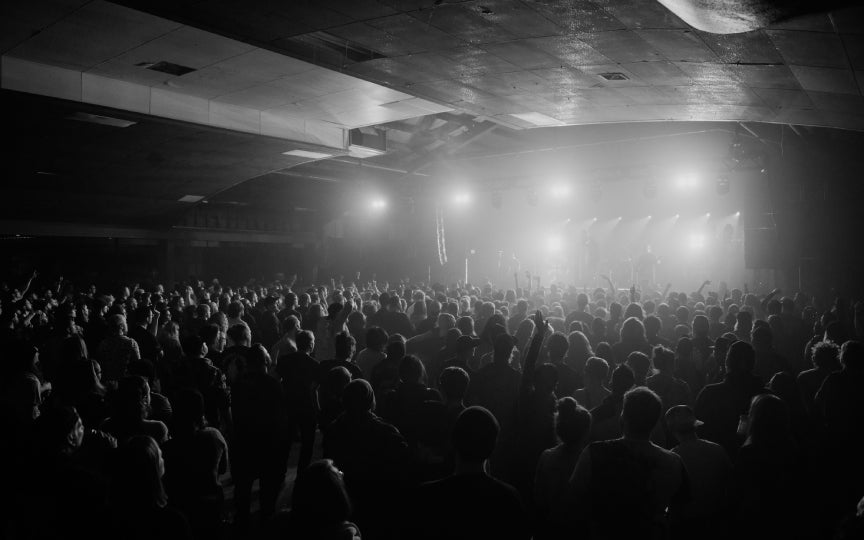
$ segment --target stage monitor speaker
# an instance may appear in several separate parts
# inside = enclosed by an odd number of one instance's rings
[[[745,266],[749,269],[772,269],[778,267],[778,237],[776,228],[750,228],[745,230],[744,246]]]

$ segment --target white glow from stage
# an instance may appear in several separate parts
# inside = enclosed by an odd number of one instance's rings
[[[460,191],[455,193],[452,200],[458,206],[467,206],[472,202],[473,198],[471,193],[467,191]]]
[[[693,250],[701,250],[705,245],[705,236],[701,234],[692,234],[689,239],[689,247]]]
[[[676,187],[680,189],[693,189],[699,184],[699,180],[698,176],[694,173],[681,173],[675,180]]]
[[[547,250],[554,253],[562,250],[564,243],[560,236],[553,235],[546,238],[546,244]]]
[[[552,185],[549,190],[552,197],[558,200],[570,197],[572,191],[571,186],[565,183],[561,182]]]
[[[740,213],[741,215],[740,211],[738,211],[735,213],[735,217],[740,217]]]
[[[386,199],[382,198],[372,198],[369,204],[370,209],[377,212],[381,212],[387,209],[388,203]]]

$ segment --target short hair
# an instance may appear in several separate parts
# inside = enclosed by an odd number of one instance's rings
[[[186,427],[203,425],[203,421],[205,414],[205,408],[203,396],[197,389],[185,387],[187,388],[179,388],[173,396],[171,401],[172,409],[172,419],[175,425]]]
[[[299,351],[303,351],[310,350],[313,346],[315,341],[313,332],[308,330],[303,330],[298,332],[295,339],[297,347]]]
[[[489,410],[479,406],[471,406],[461,412],[456,421],[452,433],[452,441],[454,449],[462,460],[469,462],[481,462],[489,458],[494,451],[500,427],[497,420]]]
[[[446,398],[451,399],[462,399],[466,394],[468,386],[470,382],[470,376],[465,370],[459,367],[452,366],[444,369],[439,376],[438,382],[438,386]]]
[[[627,392],[624,396],[624,402],[622,412],[622,418],[629,432],[638,437],[648,437],[657,423],[661,414],[662,406],[660,398],[651,390],[645,387],[637,387]]]
[[[726,369],[729,374],[740,374],[751,373],[755,363],[755,353],[751,345],[743,341],[737,341],[728,348],[726,359]]]
[[[356,346],[356,339],[347,332],[343,331],[338,333],[334,336],[333,341],[335,355],[339,358],[347,358],[351,356]]]
[[[569,342],[567,336],[560,332],[555,332],[548,338],[546,346],[550,356],[559,357],[563,357],[567,351],[569,346]]]
[[[662,322],[659,317],[654,315],[650,315],[644,318],[643,322],[647,335],[657,335],[662,329]]]
[[[400,340],[394,340],[387,343],[386,350],[386,356],[389,358],[401,358],[405,356],[406,352],[406,345],[404,341]]]
[[[708,318],[706,316],[699,314],[701,315],[697,315],[693,318],[692,325],[693,333],[696,334],[698,333],[703,335],[708,333],[710,325]]]
[[[247,368],[254,369],[266,369],[271,363],[269,354],[264,346],[260,343],[256,343],[251,346],[247,359]]]
[[[609,365],[606,360],[592,355],[586,362],[584,369],[585,376],[589,378],[593,378],[604,382],[607,378],[609,373]]]
[[[389,337],[386,331],[376,325],[367,329],[365,335],[366,343],[366,347],[374,351],[382,352],[386,345]]]
[[[631,388],[635,382],[635,376],[633,370],[625,364],[619,364],[612,373],[611,386],[611,391],[615,394],[622,394]]]
[[[771,345],[773,341],[773,333],[771,329],[768,325],[754,327],[751,333],[751,342],[755,345]]]
[[[822,368],[836,367],[839,365],[840,347],[835,343],[828,341],[823,341],[814,345],[812,349],[812,362],[815,367]]]
[[[226,314],[227,314],[229,318],[237,318],[242,316],[244,312],[243,304],[239,301],[234,301],[230,302],[226,310]]]
[[[198,336],[192,335],[184,338],[182,345],[184,355],[189,358],[194,358],[199,356],[205,341],[200,335]],[[210,328],[215,328],[211,324]]]
[[[418,383],[422,381],[425,370],[422,361],[414,355],[403,356],[400,362],[398,370],[399,378],[404,382]]]
[[[651,369],[651,365],[649,357],[646,354],[639,351],[634,351],[629,354],[626,361],[629,366],[633,369],[635,375],[637,373],[642,376],[647,375]]]
[[[590,429],[592,418],[589,411],[577,403],[575,399],[569,396],[559,399],[557,405],[558,411],[555,421],[555,425],[556,433],[561,441],[566,444],[577,444],[584,439]]]
[[[356,379],[347,384],[343,392],[342,398],[342,402],[346,412],[353,413],[359,413],[373,410],[375,406],[375,399],[373,390],[369,382],[363,379]]]

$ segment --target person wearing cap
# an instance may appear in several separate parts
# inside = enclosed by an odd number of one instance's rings
[[[682,508],[680,528],[685,537],[698,538],[720,538],[722,533],[723,513],[723,502],[732,469],[732,464],[725,450],[720,445],[698,438],[697,428],[704,424],[697,419],[692,409],[685,405],[677,405],[668,409],[665,415],[665,425],[679,443],[671,451],[682,458],[690,480],[691,500]]]
[[[456,340],[455,349],[455,356],[446,361],[443,365],[444,369],[451,367],[457,367],[463,369],[470,375],[473,372],[469,365],[469,361],[473,358],[474,350],[480,345],[481,340],[468,335],[462,335]]]

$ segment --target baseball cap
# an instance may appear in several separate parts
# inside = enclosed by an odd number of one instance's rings
[[[683,405],[678,405],[670,408],[665,415],[665,420],[667,425],[671,431],[676,432],[685,431],[697,428],[705,423],[695,418],[694,412],[689,406]]]

